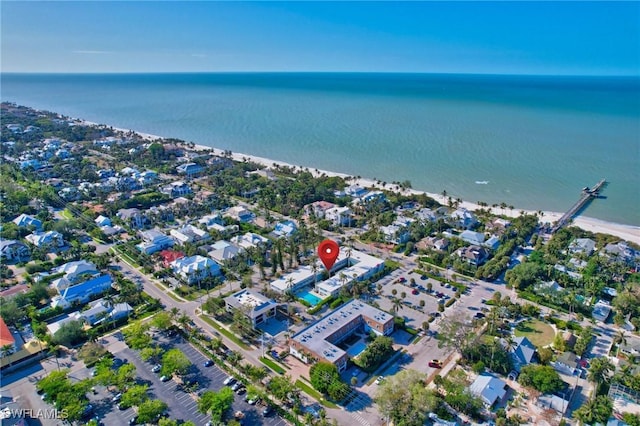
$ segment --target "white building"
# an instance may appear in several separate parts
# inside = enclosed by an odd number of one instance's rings
[[[193,284],[208,277],[217,276],[221,275],[220,267],[213,260],[199,255],[181,258],[173,261],[170,265],[174,273],[189,284]]]
[[[198,228],[192,225],[188,224],[178,229],[171,229],[170,234],[179,244],[192,243],[198,243],[210,240],[211,238],[208,232]]]
[[[276,316],[276,309],[278,305],[274,300],[270,299],[259,293],[249,289],[243,289],[225,298],[225,302],[227,311],[232,312],[239,308],[251,321],[253,326],[258,325],[266,321],[270,318]]]
[[[151,254],[173,246],[174,240],[157,229],[152,229],[146,231],[140,232],[141,237],[143,238],[143,242],[136,245],[136,246],[142,253],[147,254]]]

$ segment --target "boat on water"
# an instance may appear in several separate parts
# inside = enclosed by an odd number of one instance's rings
[[[475,181],[475,183],[481,185],[485,185],[489,183],[489,181]]]

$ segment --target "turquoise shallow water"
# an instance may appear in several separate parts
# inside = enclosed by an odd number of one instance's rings
[[[387,182],[410,180],[414,188],[439,193],[444,189],[454,197],[491,204],[504,202],[522,209],[564,211],[579,197],[580,189],[606,177],[610,184],[603,194],[608,198],[594,201],[584,215],[615,222],[640,226],[640,84],[637,78],[533,77],[389,74],[151,74],[121,75],[1,75],[1,99],[124,128],[184,139],[208,146],[271,158],[310,167],[376,178]]]

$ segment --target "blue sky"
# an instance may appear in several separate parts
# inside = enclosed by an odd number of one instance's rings
[[[372,2],[167,2],[163,1],[127,2],[78,1],[72,2],[19,2],[1,1],[1,68],[3,72],[165,72],[248,71],[342,71],[610,75],[640,75],[640,2],[635,2]]]

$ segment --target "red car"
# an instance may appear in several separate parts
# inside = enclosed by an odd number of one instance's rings
[[[396,282],[398,283],[402,283],[406,282],[406,278],[405,277],[401,277],[397,279]]]
[[[418,295],[419,293],[420,292],[416,289],[413,289],[412,292],[413,295]]]
[[[440,361],[438,360],[431,360],[428,364],[428,366],[434,368],[438,369],[442,368],[442,365]]]

